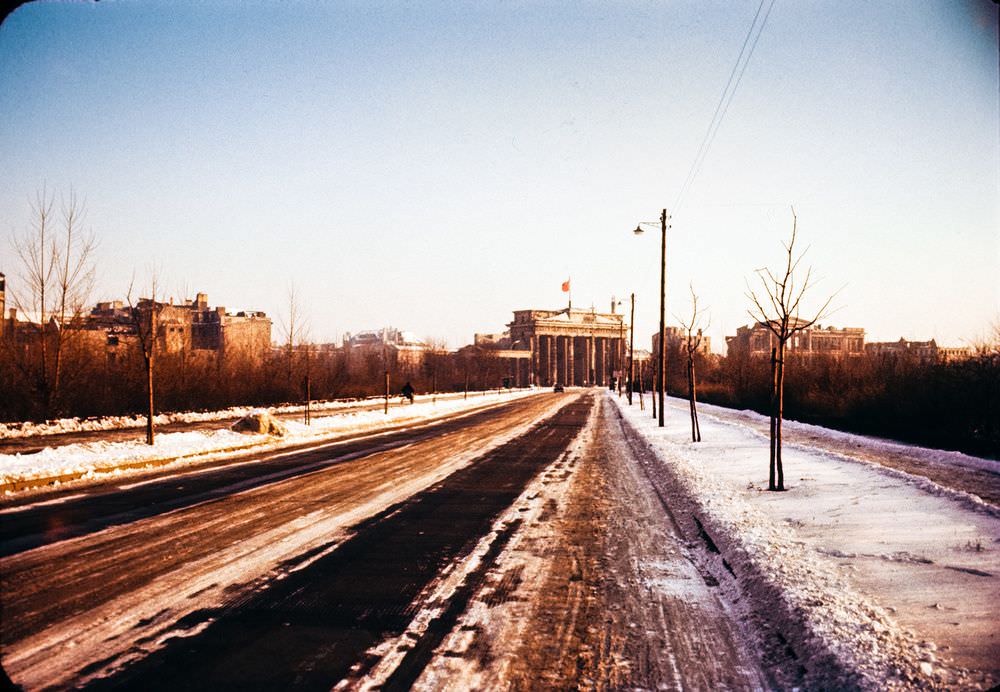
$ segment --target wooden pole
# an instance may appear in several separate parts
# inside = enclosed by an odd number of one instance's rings
[[[157,327],[156,322],[156,294],[154,286],[153,295],[150,304],[150,332],[147,336],[148,346],[143,344],[147,351],[147,378],[148,408],[146,432],[146,441],[148,445],[154,445],[155,438],[154,425],[155,410],[154,397],[154,375],[155,353],[155,343]]]
[[[384,372],[384,412],[387,416],[389,409],[390,383],[389,371],[387,368]]]
[[[665,353],[665,287],[667,210],[663,209],[661,215],[661,260],[659,341],[657,381],[658,385],[659,413],[659,427],[664,427],[665,371],[666,358]]]
[[[634,371],[634,318],[635,298],[634,293],[631,293],[630,335],[629,367],[628,380],[628,400],[630,407],[633,402],[633,395],[634,383],[633,379]]]

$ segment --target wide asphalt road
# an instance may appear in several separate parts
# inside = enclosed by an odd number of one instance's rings
[[[4,669],[14,682],[28,689],[75,686],[150,688],[329,689],[341,679],[364,671],[371,647],[406,630],[414,618],[417,598],[467,556],[535,476],[560,458],[586,422],[591,408],[590,396],[546,394],[415,429],[257,456],[213,470],[204,469],[66,491],[30,504],[8,502],[0,507],[0,641]],[[438,619],[445,624],[427,628],[403,658],[387,686],[404,688],[420,673],[451,613],[464,608],[461,588]],[[484,570],[505,541],[499,534],[480,560]]]

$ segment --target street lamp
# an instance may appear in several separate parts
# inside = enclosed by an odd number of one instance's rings
[[[658,423],[660,427],[664,427],[665,371],[665,283],[666,263],[666,240],[667,222],[670,218],[667,214],[667,210],[663,209],[660,217],[661,235],[661,259],[660,292],[659,335],[659,347],[656,355],[657,361],[657,391],[659,407]],[[644,234],[643,224],[652,226],[655,222],[640,222],[633,232],[636,236]]]

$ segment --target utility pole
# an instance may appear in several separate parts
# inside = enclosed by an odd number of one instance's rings
[[[306,401],[304,413],[304,421],[306,425],[311,425],[311,370],[310,347],[308,341],[306,344],[306,362],[305,387],[305,395]]]
[[[387,415],[389,411],[389,407],[390,385],[389,370],[385,368],[384,373],[384,413]]]
[[[657,374],[659,409],[659,427],[664,427],[665,379],[665,366],[666,362],[665,351],[665,284],[666,262],[666,236],[668,215],[667,210],[663,209],[661,215],[661,262],[660,295],[659,347],[657,358]]]
[[[631,295],[630,331],[629,371],[628,372],[628,400],[630,407],[633,403],[633,394],[634,384],[633,380],[634,366],[634,320],[635,298],[634,291]]]

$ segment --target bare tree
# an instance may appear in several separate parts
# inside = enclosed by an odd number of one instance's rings
[[[290,283],[287,291],[288,311],[281,321],[281,328],[284,338],[286,361],[286,374],[287,384],[291,389],[295,348],[301,341],[304,328],[302,320],[300,303],[294,283]]]
[[[302,375],[301,384],[301,396],[305,403],[304,414],[304,424],[311,424],[312,368],[311,346],[308,342],[309,334],[308,324],[304,318],[300,299],[295,284],[290,282],[287,294],[287,313],[281,321],[281,329],[284,339],[284,346],[286,362],[286,385],[290,396],[294,396],[296,385],[294,379],[296,352],[300,354]]]
[[[685,347],[687,358],[687,376],[692,435],[692,442],[701,442],[701,436],[697,413],[696,402],[695,354],[701,346],[703,329],[709,327],[707,322],[703,328],[700,323],[705,310],[698,308],[698,297],[693,288],[693,284],[689,284],[692,302],[692,310],[690,318],[686,321],[675,315],[685,332]]]
[[[158,314],[163,306],[157,302],[158,280],[158,272],[153,268],[150,272],[150,296],[149,300],[140,299],[137,304],[133,304],[133,291],[135,279],[134,273],[126,296],[141,351],[146,378],[147,398],[148,406],[147,410],[146,441],[147,445],[153,445],[155,440],[155,416],[154,375],[156,360],[158,329]]]
[[[794,335],[809,328],[826,315],[834,295],[830,296],[810,318],[801,318],[800,313],[802,299],[811,287],[811,268],[806,269],[804,280],[798,283],[795,274],[807,250],[795,255],[795,243],[797,235],[797,217],[792,207],[793,226],[790,241],[783,245],[786,254],[784,270],[776,273],[765,267],[755,271],[762,284],[763,293],[759,294],[747,284],[747,296],[754,305],[748,312],[752,318],[767,326],[774,337],[775,347],[772,352],[771,421],[770,447],[769,490],[783,491],[782,440],[783,396],[786,346]]]
[[[73,190],[61,202],[60,217],[56,219],[54,197],[43,187],[31,205],[32,227],[23,235],[14,237],[13,246],[20,263],[21,285],[12,288],[11,294],[15,308],[27,315],[30,320],[37,320],[37,333],[30,336],[26,356],[13,359],[35,396],[42,414],[46,419],[58,409],[65,379],[64,360],[67,345],[82,334],[83,311],[93,287],[95,273],[92,257],[96,244],[93,234],[82,230],[86,204],[78,200]],[[5,342],[5,350],[13,347],[15,340]]]

